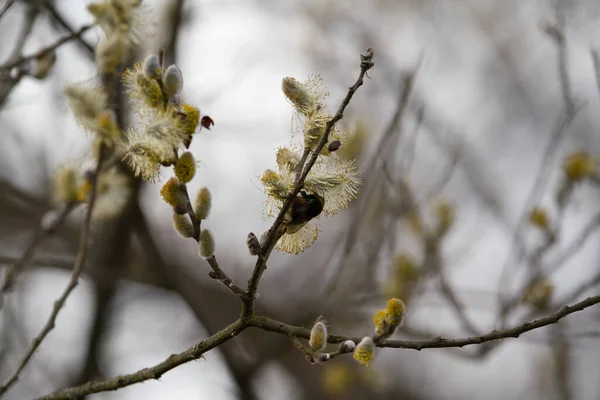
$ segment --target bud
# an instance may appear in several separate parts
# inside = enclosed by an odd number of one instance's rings
[[[329,144],[328,148],[329,152],[334,152],[338,150],[341,146],[341,142],[338,140],[336,140]]]
[[[207,259],[214,257],[215,247],[215,242],[213,237],[210,231],[204,228],[200,234],[199,241],[199,253],[200,257]]]
[[[261,233],[259,237],[259,243],[261,247],[262,248],[265,244],[268,237],[269,231],[270,230],[266,230]]]
[[[317,360],[320,362],[325,362],[331,359],[331,355],[328,353],[323,353],[318,355]]]
[[[169,96],[173,96],[177,94],[181,91],[183,84],[183,80],[181,72],[176,65],[170,65],[165,71],[163,78],[163,88],[165,93]]]
[[[246,243],[249,251],[252,256],[255,256],[261,253],[261,247],[259,242],[255,234],[251,232],[247,235],[247,239]]]
[[[176,231],[180,236],[184,238],[188,238],[193,237],[193,233],[194,231],[192,223],[187,215],[183,215],[173,212],[173,224]]]
[[[150,78],[157,79],[161,78],[161,66],[158,57],[154,54],[150,54],[152,55],[147,56],[143,63],[142,68],[145,75]]]
[[[313,103],[312,99],[310,95],[305,86],[294,78],[290,77],[287,77],[282,79],[282,90],[284,94],[294,105],[299,110],[306,111],[310,109]]]
[[[208,216],[212,205],[211,194],[207,187],[202,187],[199,191],[196,197],[194,212],[195,212],[197,218],[200,220],[206,219]]]
[[[435,209],[437,220],[437,232],[440,236],[445,234],[451,227],[454,221],[454,211],[453,206],[443,200],[442,202],[438,203]]]
[[[378,310],[373,316],[373,320],[375,327],[375,333],[377,336],[382,335],[387,331],[387,314],[385,310]]]
[[[403,301],[396,298],[391,298],[387,303],[385,313],[386,311],[386,324],[390,327],[392,332],[402,323],[404,317],[405,311],[405,305]]]
[[[56,61],[56,53],[53,51],[48,51],[37,57],[33,61],[32,65],[30,66],[29,73],[32,76],[37,79],[44,79],[49,73],[54,65]]]
[[[582,151],[578,152],[574,152],[567,156],[563,164],[563,171],[568,180],[572,182],[578,182],[595,174],[597,169],[597,161],[586,152]]]
[[[356,345],[354,341],[350,340],[346,340],[339,345],[339,351],[342,353],[347,353],[353,351],[356,347]]]
[[[214,121],[211,117],[207,116],[203,116],[201,119],[201,125],[205,128],[209,130],[211,126],[214,126]]]
[[[183,153],[179,158],[174,168],[175,174],[181,183],[185,184],[192,180],[195,174],[196,166],[196,162],[191,152],[188,151]]]
[[[187,204],[187,199],[184,193],[182,192],[179,181],[176,177],[171,177],[163,186],[160,192],[162,197],[164,201],[170,205],[175,208],[179,208]]]
[[[531,224],[537,227],[543,231],[548,232],[551,230],[550,221],[547,211],[543,207],[535,206],[531,211],[529,215],[529,220]]]
[[[370,337],[364,337],[357,346],[354,351],[353,357],[359,364],[363,365],[368,366],[371,361],[373,360],[374,356],[375,348],[375,344]]]
[[[328,334],[327,333],[327,327],[323,322],[319,321],[315,323],[315,324],[311,330],[309,342],[309,346],[313,352],[317,352],[323,350],[327,343]]]

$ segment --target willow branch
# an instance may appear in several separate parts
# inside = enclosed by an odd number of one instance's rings
[[[90,394],[115,390],[148,380],[154,379],[158,379],[165,373],[185,363],[199,359],[208,351],[219,346],[235,337],[247,327],[242,321],[238,319],[227,327],[181,353],[172,355],[162,362],[152,367],[143,369],[131,374],[117,376],[109,379],[89,382],[85,384],[67,389],[57,391],[49,395],[41,397],[37,400],[65,400],[76,399]]]
[[[59,298],[54,303],[52,312],[46,323],[40,332],[33,340],[29,348],[19,363],[17,368],[4,384],[0,388],[0,395],[4,394],[18,381],[20,373],[26,366],[47,335],[53,330],[57,318],[67,299],[76,286],[86,260],[92,215],[96,197],[98,176],[101,170],[105,148],[103,145],[100,150],[89,199],[88,206],[81,230],[78,253],[70,280],[67,286]]]
[[[327,123],[323,135],[318,145],[308,160],[301,173],[295,181],[294,190],[290,193],[277,217],[269,231],[268,235],[262,250],[262,254],[259,255],[249,282],[247,292],[249,299],[245,304],[244,316],[247,317],[253,315],[254,309],[255,298],[261,276],[266,268],[266,264],[272,250],[279,239],[281,234],[280,229],[284,216],[302,187],[306,178],[328,140],[330,133],[338,122],[343,118],[343,113],[357,90],[363,85],[365,76],[370,69],[374,66],[373,57],[373,49],[368,49],[365,53],[361,54],[361,60],[359,76],[355,83],[351,86],[334,116]],[[303,158],[309,153],[304,151]]]

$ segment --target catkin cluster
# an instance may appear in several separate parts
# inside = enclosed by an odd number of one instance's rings
[[[288,146],[279,148],[276,155],[277,169],[267,169],[260,178],[266,194],[265,211],[267,216],[274,217],[280,210],[286,198],[294,187],[298,166],[305,151],[311,154],[315,151],[325,132],[327,124],[332,117],[323,102],[329,94],[323,90],[321,79],[315,76],[303,83],[287,76],[282,82],[282,90],[294,109],[294,118],[296,129],[302,136],[302,143],[293,142]],[[320,152],[316,162],[305,180],[303,188],[308,193],[314,193],[324,198],[323,212],[327,215],[332,215],[347,207],[352,199],[356,198],[361,181],[353,159],[339,157],[335,152],[350,139],[350,135],[335,126],[329,133],[327,143]],[[317,239],[319,230],[314,224],[308,223],[294,234],[284,234],[275,247],[279,250],[290,253],[297,253],[311,246]]]

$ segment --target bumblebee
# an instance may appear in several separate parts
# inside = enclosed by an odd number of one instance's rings
[[[324,199],[322,196],[315,194],[308,194],[304,191],[300,191],[300,195],[295,198],[291,206],[286,213],[283,220],[284,225],[282,234],[283,233],[293,234],[300,230],[307,222],[316,217],[322,212],[324,205]]]

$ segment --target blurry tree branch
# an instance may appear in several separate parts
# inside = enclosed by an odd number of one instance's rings
[[[9,10],[15,3],[16,0],[7,0],[6,2],[0,10],[0,22],[1,22],[3,18]]]
[[[102,146],[99,153],[98,161],[92,183],[86,214],[82,225],[78,253],[70,280],[60,297],[54,303],[53,310],[49,318],[39,334],[33,340],[30,347],[21,360],[17,368],[5,383],[0,388],[0,396],[7,391],[17,382],[20,373],[25,367],[32,357],[35,352],[42,342],[54,327],[59,313],[71,293],[77,285],[80,274],[86,261],[92,216],[96,196],[97,184],[97,178],[101,170],[104,150],[104,146]]]
[[[82,33],[77,33],[70,25],[65,19],[58,11],[51,1],[52,0],[44,0],[43,4],[50,14],[59,25],[65,30],[70,33],[80,46],[84,48],[89,55],[94,56],[94,47],[86,42],[81,36]]]

